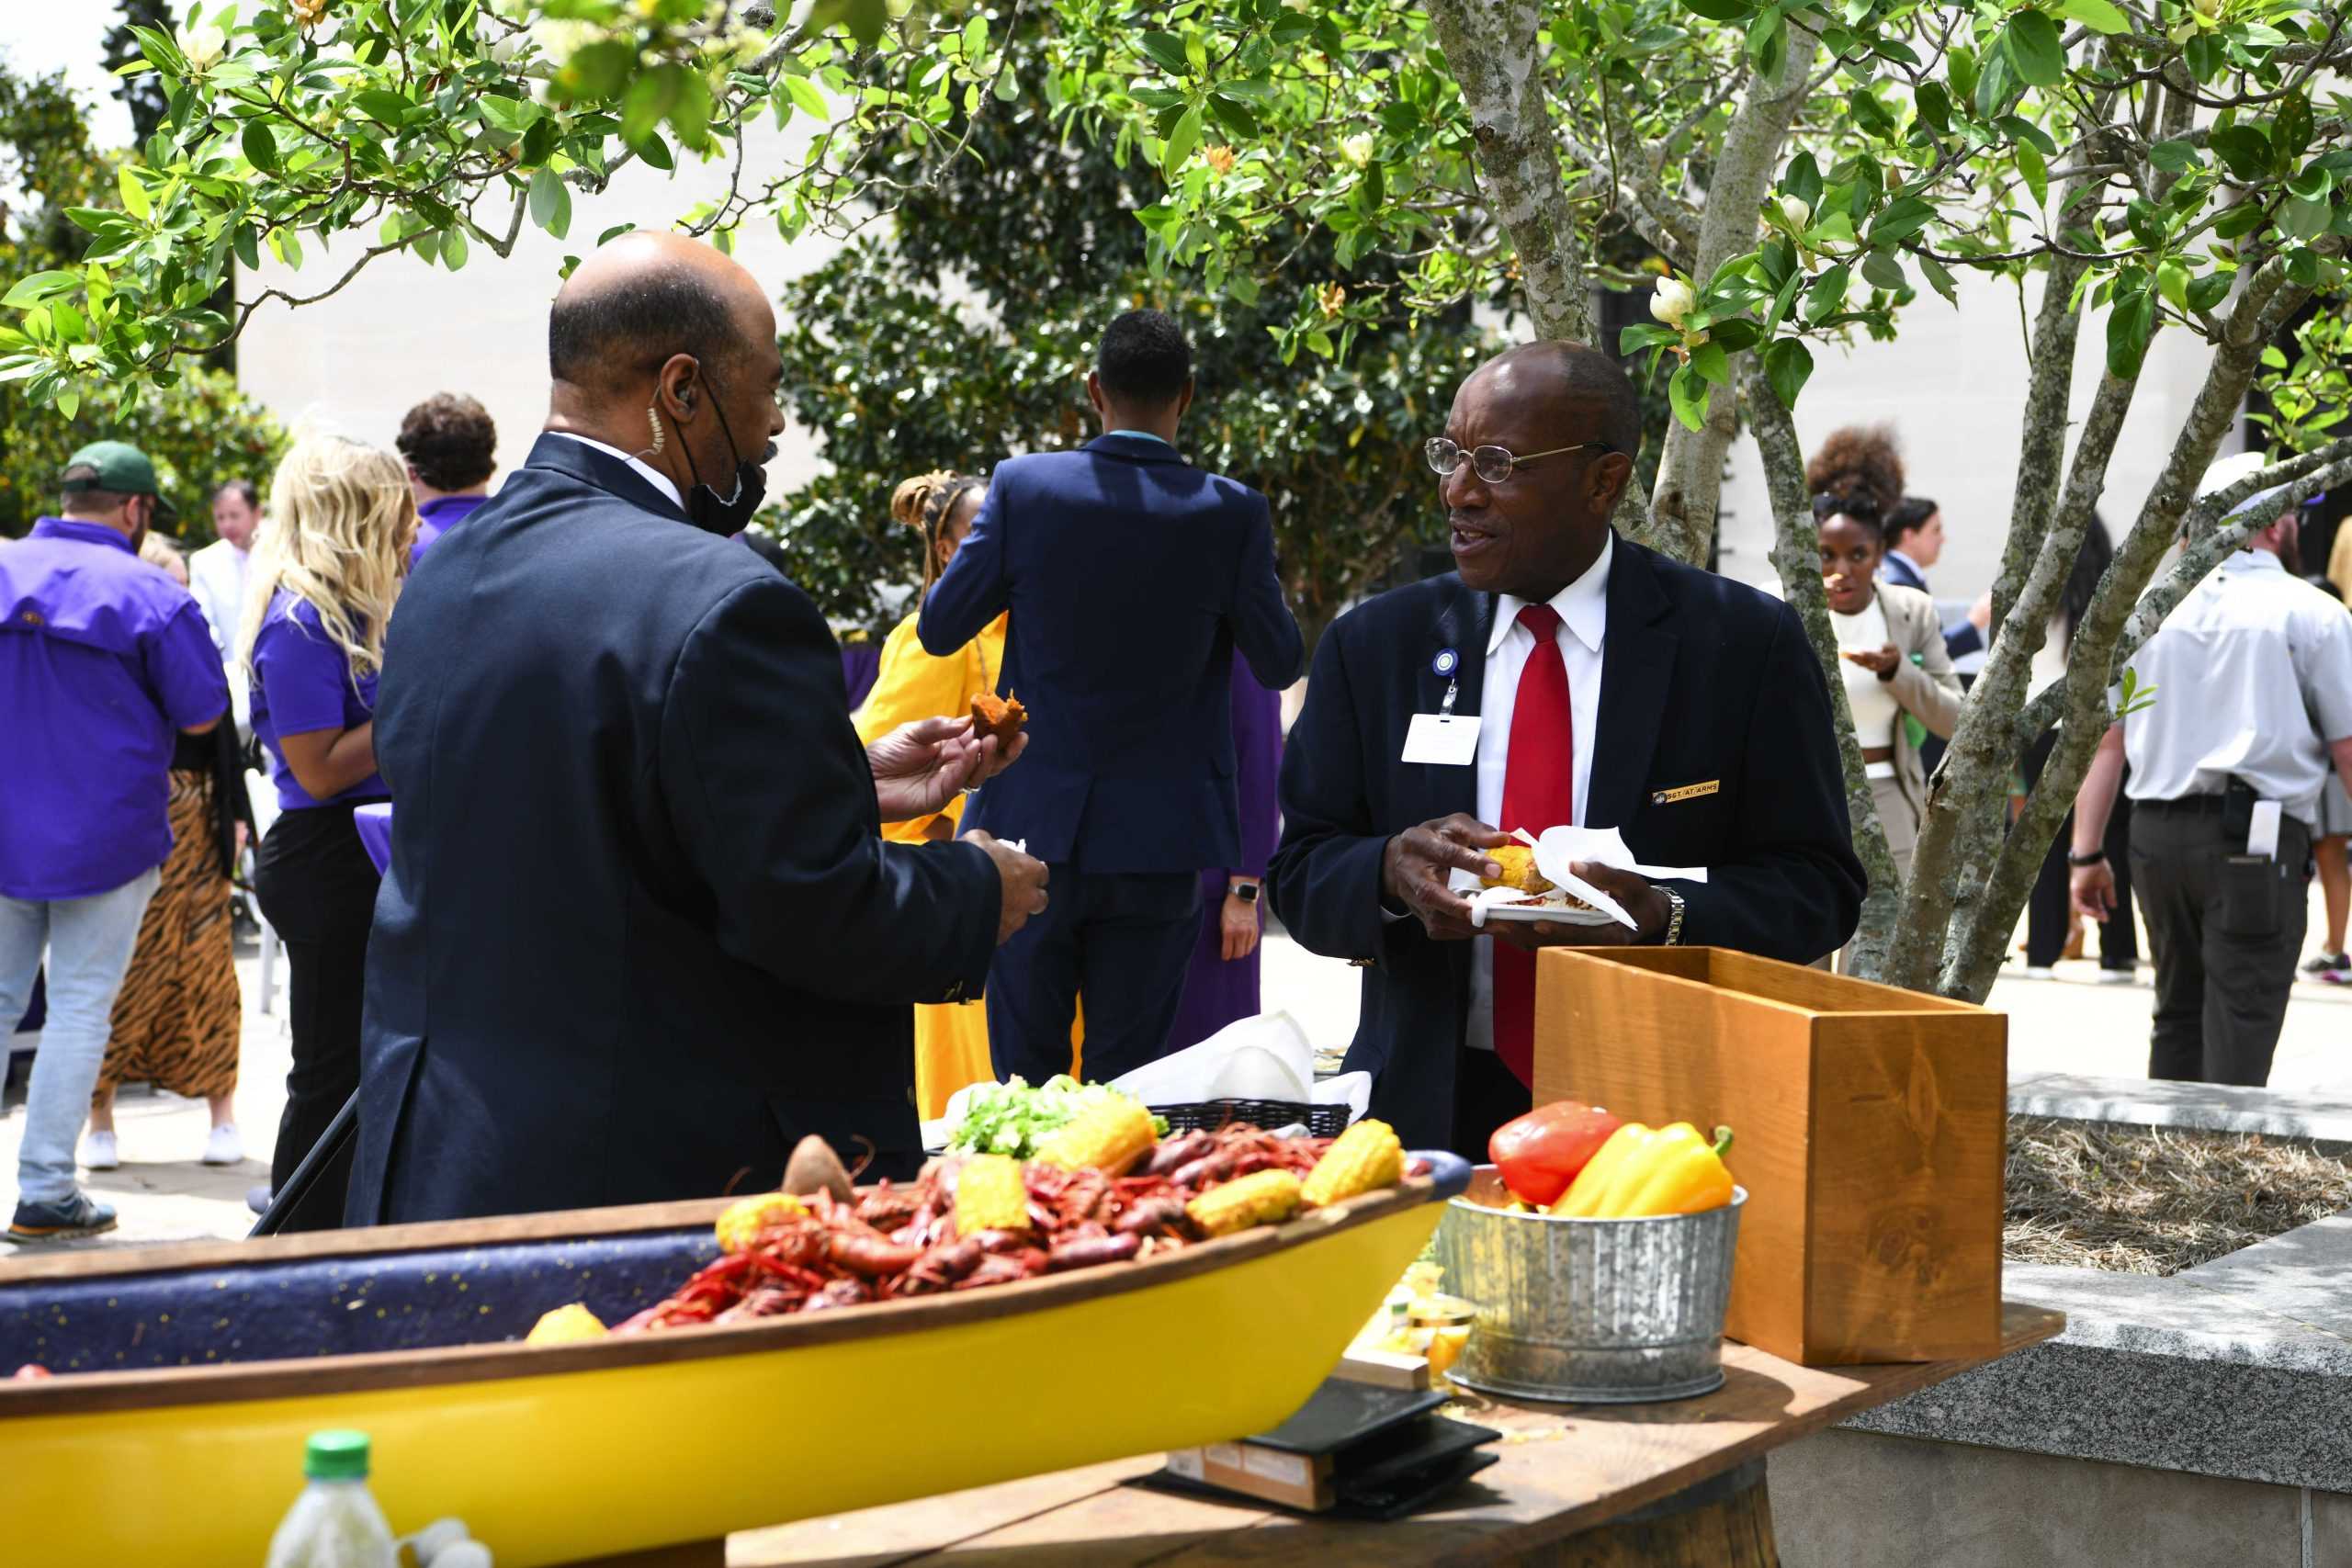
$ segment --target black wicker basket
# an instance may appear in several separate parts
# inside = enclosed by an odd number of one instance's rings
[[[1245,1122],[1268,1130],[1304,1122],[1312,1137],[1336,1137],[1350,1122],[1350,1107],[1345,1103],[1324,1104],[1237,1098],[1149,1107],[1154,1113],[1169,1121],[1171,1135],[1190,1131],[1214,1131],[1234,1122]]]

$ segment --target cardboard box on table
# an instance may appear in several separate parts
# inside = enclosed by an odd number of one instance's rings
[[[2007,1111],[2006,1016],[1958,1002],[1720,949],[1560,949],[1539,954],[1533,1052],[1535,1103],[1576,1098],[1653,1126],[1679,1120],[1736,1130],[1727,1163],[1747,1190],[1725,1333],[1786,1359],[1815,1365],[1933,1360],[1994,1354],[2000,1341],[2003,1188]]]

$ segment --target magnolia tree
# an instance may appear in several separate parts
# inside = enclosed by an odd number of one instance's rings
[[[1152,267],[1262,310],[1272,287],[1280,352],[1344,360],[1374,322],[1486,299],[1515,304],[1541,334],[1591,339],[1596,288],[1655,285],[1651,316],[1618,344],[1664,377],[1676,420],[1621,521],[1637,537],[1688,560],[1704,558],[1730,442],[1754,438],[1773,494],[1780,573],[1841,694],[1790,411],[1823,343],[1893,333],[1967,271],[2013,282],[2033,308],[2011,523],[1994,593],[1994,648],[1933,786],[1908,887],[1894,878],[1850,727],[1841,724],[1856,840],[1872,883],[1853,956],[1860,973],[1981,998],[2140,641],[2250,525],[2222,521],[2231,502],[2280,481],[2303,495],[2352,475],[2352,440],[2335,439],[2352,116],[2332,87],[2348,55],[2345,6],[2277,0],[2076,0],[1929,7],[1887,0],[1475,0],[1182,3],[1144,13],[1102,0],[1058,0],[1048,16],[1042,90],[1062,130],[1156,175],[1159,197],[1138,210]],[[0,367],[38,402],[135,390],[233,338],[256,310],[324,297],[394,250],[458,268],[479,249],[503,254],[527,220],[559,234],[623,162],[727,159],[728,193],[681,220],[722,244],[743,220],[854,230],[975,152],[974,130],[1023,92],[1002,44],[1023,23],[1021,4],[967,12],[908,11],[880,0],[824,0],[789,16],[710,0],[295,0],[136,33],[169,105],[163,125],[123,169],[116,202],[72,211],[95,240],[81,264],[15,280]],[[2150,488],[2080,627],[2067,680],[2027,703],[2028,678],[2158,331],[2206,344],[2204,378]],[[353,231],[368,244],[312,293],[266,289],[224,316],[208,304],[234,259],[301,261],[303,240]],[[2194,489],[2249,389],[2267,391],[2274,464],[2232,491],[2193,505]],[[2018,824],[2003,831],[2011,764],[2052,724],[2062,738]],[[760,115],[798,129],[777,166],[747,166],[742,130]],[[1332,276],[1302,288],[1292,266],[1304,226],[1328,244]],[[2077,354],[2100,354],[2106,369],[2086,408],[2069,406]],[[2277,341],[2320,299],[2291,355]],[[2078,344],[2096,308],[2102,342]]]

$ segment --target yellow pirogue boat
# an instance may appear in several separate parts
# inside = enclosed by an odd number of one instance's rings
[[[0,1383],[0,1511],[9,1564],[137,1562],[144,1568],[220,1568],[261,1562],[272,1530],[297,1494],[305,1436],[325,1427],[358,1427],[373,1437],[373,1489],[397,1532],[455,1515],[510,1568],[574,1562],[1242,1435],[1278,1424],[1306,1400],[1429,1235],[1468,1168],[1448,1154],[1418,1154],[1432,1173],[1300,1218],[1170,1254],[965,1292],[568,1346],[516,1343],[543,1311],[581,1300],[610,1323],[661,1299],[713,1255],[718,1200],[159,1248],[24,1258],[0,1266],[0,1371],[35,1361],[55,1377]]]

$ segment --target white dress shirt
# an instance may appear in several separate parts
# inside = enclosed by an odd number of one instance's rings
[[[228,670],[232,720],[241,738],[250,732],[250,682],[234,672],[239,652],[235,644],[241,629],[245,589],[248,581],[250,553],[220,538],[188,555],[189,587]]]
[[[674,483],[669,477],[639,457],[603,442],[570,431],[558,431],[548,433],[570,439],[621,460],[681,508],[685,510],[683,496]]]
[[[1555,635],[1565,662],[1571,703],[1575,826],[1585,826],[1602,674],[1608,577],[1614,549],[1612,532],[1593,566],[1548,602],[1561,618]],[[1519,682],[1536,639],[1516,618],[1527,602],[1505,593],[1496,600],[1482,683],[1476,758],[1476,816],[1483,823],[1498,824],[1502,811],[1510,735]],[[1493,938],[1475,942],[1465,1043],[1472,1049],[1492,1050]],[[1532,832],[1560,824],[1529,825]]]
[[[2352,736],[2352,613],[2325,593],[2287,573],[2276,554],[2249,548],[2232,555],[2187,595],[2130,662],[2142,686],[2154,688],[2152,705],[2123,720],[2131,798],[2141,802],[2222,793],[2233,775],[2316,831],[2321,793],[2331,765],[2325,745]]]

